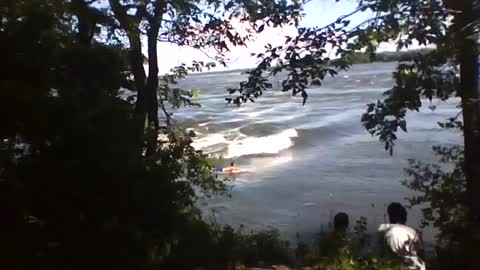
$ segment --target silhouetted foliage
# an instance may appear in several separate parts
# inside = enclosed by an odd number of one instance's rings
[[[464,154],[463,147],[459,146],[455,146],[443,147],[437,146],[432,149],[439,158],[440,164],[432,164],[414,160],[409,160],[409,166],[406,170],[408,177],[402,183],[415,192],[416,195],[409,199],[411,206],[416,206],[421,208],[423,216],[423,227],[431,225],[439,230],[437,237],[436,249],[437,255],[437,262],[434,262],[435,269],[450,269],[457,268],[465,269],[468,265],[468,258],[469,252],[464,251],[475,244],[475,233],[479,233],[470,223],[468,215],[468,205],[466,189],[467,185],[464,170]]]
[[[172,250],[180,251],[203,237],[212,242],[212,251],[219,252],[224,239],[202,220],[195,207],[197,197],[221,193],[226,189],[223,180],[215,177],[205,155],[190,145],[193,135],[170,122],[166,104],[176,107],[198,105],[191,101],[192,91],[175,87],[176,82],[188,73],[212,67],[210,63],[194,62],[190,68],[184,65],[174,68],[169,75],[158,78],[156,36],[162,28],[160,38],[172,38],[187,45],[205,47],[212,46],[224,50],[229,46],[241,45],[243,38],[230,32],[231,26],[229,20],[220,21],[196,1],[109,1],[97,1],[75,0],[69,1],[53,0],[7,1],[0,3],[0,49],[3,53],[0,80],[0,214],[0,268],[5,269],[148,269],[154,267],[172,267],[179,263],[172,255]],[[295,20],[299,4],[241,1],[215,1],[206,3],[213,7],[219,16],[230,10],[234,16],[254,24],[260,22],[276,25]],[[144,57],[141,51],[141,36],[147,34],[149,71],[148,77],[143,70]],[[228,253],[223,260],[206,261],[221,270],[233,259]],[[189,44],[191,35],[205,35],[200,44]],[[166,117],[164,124],[158,119],[158,101]],[[189,261],[188,269],[205,261],[204,257]],[[130,89],[136,96],[123,97]],[[206,24],[196,29],[199,20]],[[218,229],[228,235],[229,229]],[[160,28],[158,20],[164,14]],[[155,124],[145,125],[145,119]],[[202,234],[188,233],[197,230]]]

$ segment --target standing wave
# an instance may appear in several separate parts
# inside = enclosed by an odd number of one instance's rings
[[[288,129],[279,133],[271,135],[260,137],[248,137],[241,139],[235,140],[229,143],[225,157],[227,158],[231,158],[243,156],[265,154],[277,154],[281,151],[290,148],[294,143],[292,139],[298,136],[297,130],[293,129]]]

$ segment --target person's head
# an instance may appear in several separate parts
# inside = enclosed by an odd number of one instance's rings
[[[230,164],[230,166],[234,167],[232,166],[234,166],[234,162],[232,161]]]
[[[347,214],[342,212],[338,212],[334,217],[333,224],[334,222],[334,228],[335,232],[343,232],[347,230],[349,223],[349,218]]]
[[[399,203],[396,202],[392,203],[388,206],[387,211],[389,217],[390,223],[395,224],[405,224],[407,220],[407,213],[406,209]]]

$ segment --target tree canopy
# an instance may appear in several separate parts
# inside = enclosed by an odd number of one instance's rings
[[[224,241],[213,237],[214,230],[202,222],[194,203],[197,197],[226,191],[224,181],[215,177],[205,155],[191,147],[192,135],[169,121],[168,103],[174,107],[196,105],[190,101],[191,90],[177,88],[176,83],[188,73],[211,67],[211,63],[198,62],[173,68],[171,74],[159,78],[157,42],[168,42],[200,49],[215,48],[221,53],[233,46],[244,45],[250,34],[242,35],[236,32],[231,23],[233,18],[249,23],[252,32],[261,32],[264,24],[278,25],[286,23],[296,23],[300,9],[299,3],[282,1],[143,1],[48,0],[16,1],[6,0],[0,3],[0,49],[3,53],[0,87],[0,198],[1,230],[0,259],[2,267],[10,269],[92,269],[141,269],[170,264],[183,260],[186,265],[205,263],[208,257],[189,262],[180,256],[172,257],[172,250],[185,248],[196,227],[204,236],[212,233],[211,242]],[[125,89],[135,92],[133,99],[121,97]],[[225,260],[217,260],[218,267],[222,268]],[[165,115],[162,119],[159,115],[159,107]],[[144,63],[148,63],[148,72],[144,68]]]

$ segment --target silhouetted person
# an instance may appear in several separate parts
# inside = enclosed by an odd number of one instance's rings
[[[405,225],[407,220],[407,212],[405,208],[399,203],[396,202],[392,203],[388,206],[387,211],[389,218],[391,224],[401,224]]]
[[[318,243],[319,251],[322,256],[331,257],[335,257],[343,254],[346,250],[349,241],[347,233],[349,222],[349,218],[347,214],[342,212],[339,212],[334,216],[333,221],[333,232],[324,232],[319,234]]]
[[[343,212],[338,212],[334,217],[333,224],[334,222],[334,231],[337,232],[346,232],[348,228],[349,222],[349,218],[347,214]]]
[[[378,229],[379,232],[383,234],[385,243],[390,251],[391,251],[401,258],[404,264],[410,269],[425,270],[423,243],[416,230],[404,224],[407,222],[407,210],[399,203],[392,203],[387,207],[387,212],[389,216],[390,224],[381,224]]]

